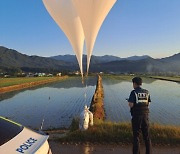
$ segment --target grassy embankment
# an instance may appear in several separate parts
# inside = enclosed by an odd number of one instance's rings
[[[176,82],[180,82],[180,76],[171,76],[173,77],[165,76],[150,76],[150,78],[162,80],[171,81]]]
[[[59,138],[58,141],[63,142],[78,142],[105,143],[112,143],[127,144],[131,144],[132,142],[132,135],[131,124],[129,123],[121,123],[105,122],[96,120],[94,126],[89,128],[87,131],[79,131],[78,128],[78,122],[74,121],[70,131],[67,135],[62,138]],[[164,126],[156,124],[151,124],[150,130],[151,136],[151,138],[153,145],[173,145],[177,146],[180,145],[180,127],[170,126]],[[141,142],[142,140],[142,135],[141,137]]]
[[[147,80],[149,78],[163,80],[176,82],[180,82],[180,76],[157,76],[143,75],[139,75],[142,79],[146,79]],[[118,80],[131,81],[134,76],[130,75],[104,75],[104,77],[108,77],[108,78],[113,80],[114,79]]]
[[[105,118],[104,102],[104,94],[102,82],[102,77],[100,76],[98,76],[98,78],[96,86],[95,92],[92,99],[90,109],[93,113],[94,119],[96,123],[97,119],[99,121],[103,121]]]
[[[57,81],[62,80],[67,78],[67,76],[62,76],[64,77],[31,77],[15,78],[0,78],[0,93],[2,93],[18,90],[27,88],[48,83]]]
[[[131,81],[134,76],[132,75],[103,75],[103,78],[106,78],[114,80],[114,79],[119,80],[127,81]]]
[[[73,120],[72,124],[71,125],[70,130],[65,136],[58,138],[58,141],[63,142],[81,142],[102,143],[110,143],[127,144],[131,144],[132,142],[132,135],[131,124],[129,123],[120,123],[106,122],[104,121],[105,117],[105,113],[103,105],[103,98],[104,96],[101,77],[99,77],[96,88],[95,93],[92,100],[91,107],[92,110],[94,115],[94,126],[90,127],[87,131],[82,131],[78,130],[78,120]],[[176,145],[176,146],[180,145],[180,127],[176,126],[164,126],[157,124],[151,124],[150,128],[151,136],[152,141],[153,145]],[[111,78],[117,78],[122,79],[131,80],[132,76],[111,76]],[[141,139],[142,141],[142,137],[141,135]]]

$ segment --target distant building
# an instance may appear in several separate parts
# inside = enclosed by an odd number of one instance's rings
[[[26,77],[26,73],[22,72],[21,73],[17,73],[17,77]]]
[[[29,73],[28,72],[27,77],[33,77],[36,76],[32,73]]]
[[[77,71],[76,70],[75,75],[79,75],[80,73],[81,72]]]
[[[4,75],[4,73],[0,73],[0,77],[3,77]]]
[[[53,74],[47,74],[47,77],[53,77]]]
[[[11,76],[9,75],[4,75],[5,78],[9,78]]]
[[[47,75],[44,73],[38,73],[39,78],[40,77],[43,77]]]
[[[62,73],[57,73],[56,76],[62,76]]]
[[[109,72],[109,74],[111,74],[115,75],[115,72]]]

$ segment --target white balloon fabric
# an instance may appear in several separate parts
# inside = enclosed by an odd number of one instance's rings
[[[104,20],[113,6],[115,4],[116,0],[72,0],[77,12],[80,17],[84,32],[86,44],[87,56],[87,73],[88,73],[90,61],[92,53],[96,39],[97,36],[101,26]]]
[[[72,0],[43,0],[43,2],[47,10],[51,16],[62,30],[65,34],[69,40],[76,55],[79,65],[81,73],[82,77],[83,75],[83,71],[82,60],[84,41],[84,33],[81,22],[80,18],[77,13],[72,2]]]

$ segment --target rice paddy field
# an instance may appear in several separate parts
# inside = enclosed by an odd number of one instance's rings
[[[147,78],[143,78],[144,83],[143,84],[143,88],[148,89],[151,95],[150,114],[150,121],[151,123],[155,123],[167,125],[180,125],[180,84],[175,82],[168,81],[158,80]],[[130,91],[133,90],[132,84],[130,78],[127,78],[127,80],[125,80],[120,77],[114,77],[116,78],[109,76],[111,77],[104,77],[103,82],[104,87],[105,103],[106,120],[108,121],[121,122],[131,121],[131,118],[127,101],[125,99],[129,97]]]
[[[19,85],[25,83],[29,83],[33,82],[42,81],[50,79],[55,79],[58,77],[25,77],[27,78],[23,77],[19,78],[21,77],[17,78],[0,78],[0,88],[2,87],[6,87],[15,85]]]
[[[90,105],[93,94],[94,94],[96,82],[97,81],[96,77],[89,77],[87,81],[87,86],[81,83],[81,78],[75,77],[71,77],[67,79],[62,81],[39,86],[37,87],[11,92],[0,95],[0,115],[8,118],[18,122],[26,126],[36,129],[40,128],[43,119],[45,120],[44,122],[43,129],[65,128],[69,127],[71,123],[73,118],[78,116],[83,109],[85,104]],[[157,123],[165,125],[180,125],[180,84],[175,82],[165,81],[153,79],[144,78],[144,82],[143,87],[149,90],[151,94],[152,102],[150,108],[150,121],[153,123]],[[106,121],[121,122],[129,122],[131,118],[128,105],[125,99],[129,97],[130,92],[132,89],[131,77],[125,76],[121,77],[103,76],[104,95],[105,94],[104,104],[106,115]]]
[[[81,78],[68,78],[66,80],[45,85],[34,88],[18,91],[7,93],[0,95],[0,115],[8,118],[18,122],[24,125],[35,129],[39,129],[41,125],[43,119],[45,119],[43,129],[65,128],[69,127],[73,118],[79,115],[79,114],[83,109],[85,104],[90,105],[93,94],[95,90],[96,78],[88,78],[88,86],[82,85]]]

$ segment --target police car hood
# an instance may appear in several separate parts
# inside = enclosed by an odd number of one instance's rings
[[[35,153],[47,140],[49,136],[47,135],[42,135],[33,131],[29,129],[24,127],[24,129],[16,136],[6,143],[0,146],[0,150],[2,154],[12,154],[31,153]]]

